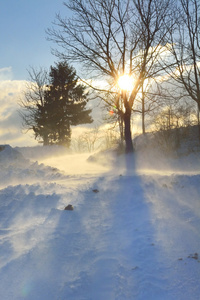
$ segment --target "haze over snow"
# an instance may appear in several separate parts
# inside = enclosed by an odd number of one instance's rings
[[[198,300],[200,296],[200,201],[200,159],[199,152],[194,152],[182,157],[165,157],[147,145],[141,139],[137,141],[140,151],[135,152],[133,160],[127,161],[124,155],[117,155],[115,151],[111,150],[93,155],[65,153],[60,147],[21,148],[1,147],[0,156],[0,244],[0,298],[6,300],[38,299],[99,300],[161,300]],[[63,209],[70,203],[75,210],[69,211]],[[131,167],[127,172],[127,164]]]

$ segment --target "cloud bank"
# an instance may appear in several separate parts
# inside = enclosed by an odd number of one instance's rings
[[[14,147],[15,146],[30,146],[37,145],[37,143],[34,139],[33,134],[29,133],[25,134],[22,131],[22,122],[19,113],[20,106],[19,105],[19,100],[25,87],[25,81],[19,81],[10,79],[12,71],[11,68],[4,68],[0,70],[0,144],[9,144]]]

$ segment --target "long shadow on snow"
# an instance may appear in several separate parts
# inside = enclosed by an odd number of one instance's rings
[[[60,217],[56,231],[58,235],[57,240],[52,241],[51,247],[57,262],[53,264],[57,267],[56,273],[60,275],[56,278],[57,284],[54,285],[55,299],[79,300],[83,299],[108,300],[120,300],[169,299],[165,289],[166,279],[163,275],[162,262],[158,256],[159,249],[156,249],[154,242],[155,229],[152,223],[151,216],[151,204],[144,195],[142,179],[134,171],[134,160],[130,160],[130,156],[125,162],[124,168],[119,169],[119,164],[110,172],[101,177],[86,190],[81,192],[82,201],[80,201],[74,211],[64,211],[60,213]]]
[[[40,279],[46,277],[46,275],[42,269],[42,263],[46,254],[48,254],[48,248],[45,248],[45,243],[42,241],[47,241],[52,232],[52,226],[45,226],[44,221],[51,210],[51,207],[55,207],[60,197],[54,194],[52,195],[38,194],[34,192],[39,189],[40,186],[19,185],[17,186],[10,186],[0,191],[0,199],[1,203],[0,210],[1,219],[0,223],[1,225],[0,238],[1,246],[0,250],[1,260],[0,259],[1,265],[0,274],[1,278],[0,285],[0,299],[37,299],[34,294],[37,290],[37,296],[39,295],[38,286],[36,283],[40,282]],[[37,251],[42,247],[43,249],[42,254]]]

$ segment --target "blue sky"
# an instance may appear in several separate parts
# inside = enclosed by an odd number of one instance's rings
[[[1,43],[0,52],[0,69],[5,69],[9,68],[7,71],[12,80],[23,80],[28,78],[27,70],[30,66],[39,67],[41,66],[48,67],[56,62],[56,57],[51,54],[51,47],[55,46],[54,44],[46,40],[46,35],[45,31],[49,26],[50,28],[55,18],[55,14],[66,9],[63,5],[63,0],[0,0],[0,45]]]

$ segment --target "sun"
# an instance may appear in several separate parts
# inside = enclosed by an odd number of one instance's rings
[[[119,86],[121,90],[132,91],[133,87],[133,77],[127,74],[123,74],[125,75],[120,76],[118,80],[118,86]]]

